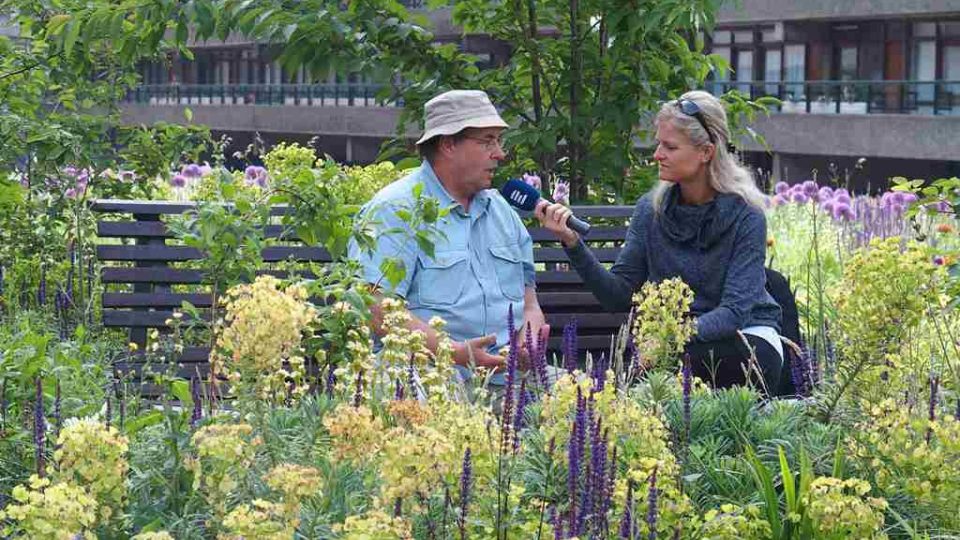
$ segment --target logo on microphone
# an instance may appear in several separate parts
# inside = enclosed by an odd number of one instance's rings
[[[518,205],[524,205],[528,197],[528,194],[522,193],[519,189],[510,193],[509,198],[514,201]]]

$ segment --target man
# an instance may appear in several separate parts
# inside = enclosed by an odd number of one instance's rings
[[[442,234],[437,240],[433,258],[424,252],[411,237],[398,234],[379,235],[373,254],[363,254],[352,244],[349,255],[360,262],[368,283],[389,287],[381,272],[381,264],[385,257],[396,257],[403,261],[406,272],[404,279],[389,290],[404,299],[412,315],[411,328],[425,333],[429,349],[436,351],[437,334],[426,322],[436,315],[447,321],[446,329],[454,343],[454,358],[462,374],[470,376],[466,369],[472,365],[493,370],[503,367],[505,359],[495,351],[508,344],[508,313],[512,304],[515,326],[521,333],[529,322],[534,336],[549,331],[535,293],[532,241],[528,232],[515,212],[490,185],[499,162],[505,158],[501,136],[507,126],[483,91],[455,90],[438,95],[425,104],[425,132],[417,143],[423,161],[421,167],[382,189],[363,209],[362,213],[373,212],[384,228],[402,227],[402,222],[393,214],[397,205],[414,200],[413,187],[422,183],[424,195],[438,199],[441,208],[452,207],[450,213],[438,222],[437,227]],[[381,335],[379,305],[374,308],[374,330]]]

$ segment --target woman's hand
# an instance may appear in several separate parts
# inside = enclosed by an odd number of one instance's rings
[[[579,235],[566,225],[568,218],[573,214],[571,209],[559,203],[553,203],[549,204],[541,204],[536,207],[534,211],[534,215],[544,227],[553,232],[565,247],[574,247],[579,241]]]

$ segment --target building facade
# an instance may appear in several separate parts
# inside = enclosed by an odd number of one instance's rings
[[[960,175],[960,0],[742,0],[737,7],[730,2],[719,12],[717,28],[707,40],[710,51],[726,60],[730,68],[713,74],[706,89],[718,94],[734,88],[755,97],[774,96],[783,102],[753,126],[764,138],[766,147],[746,138],[738,142],[748,163],[789,181],[805,180],[817,169],[821,178],[835,170],[858,187],[881,187],[890,176],[933,177]],[[359,163],[375,160],[381,142],[395,134],[399,108],[375,104],[379,85],[362,79],[333,77],[321,84],[309,84],[306,72],[287,73],[276,61],[277,49],[269,45],[233,38],[221,43],[195,43],[193,62],[175,58],[169,63],[143,66],[143,86],[131,94],[123,112],[129,122],[182,121],[184,105],[192,107],[194,122],[207,124],[242,144],[258,131],[265,140],[318,138],[320,149],[340,160]],[[509,46],[482,35],[464,35],[451,24],[449,9],[428,12],[438,41],[459,43],[464,50],[481,55],[484,62],[496,64],[509,58]]]

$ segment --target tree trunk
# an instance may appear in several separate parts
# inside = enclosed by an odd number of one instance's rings
[[[569,127],[567,141],[570,172],[570,186],[572,199],[583,199],[586,195],[586,187],[583,176],[582,164],[583,154],[583,136],[580,118],[581,93],[583,82],[583,61],[579,19],[579,0],[570,0],[570,80]]]

